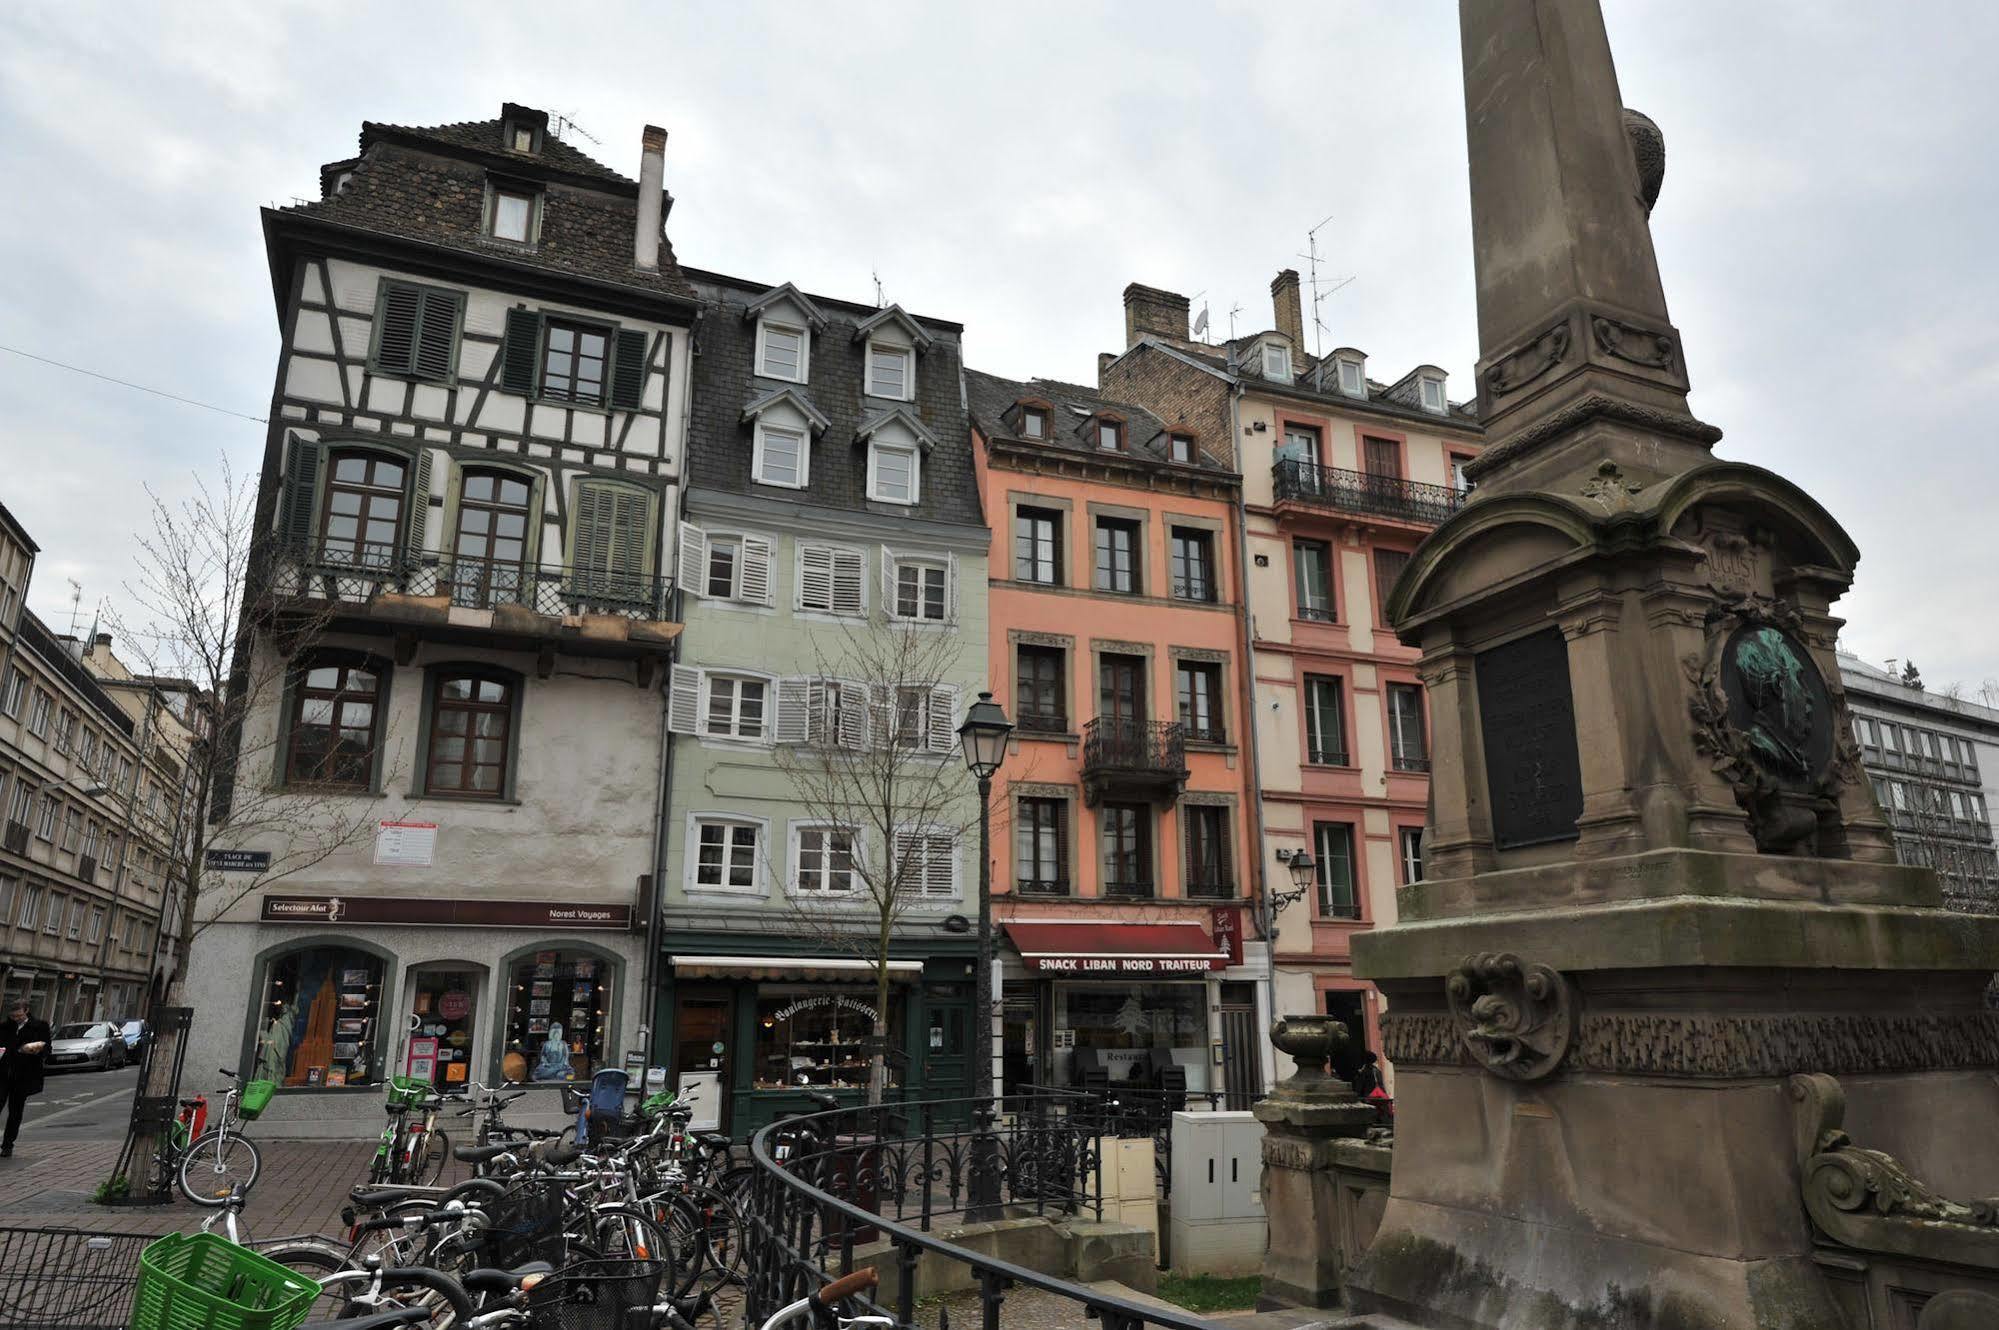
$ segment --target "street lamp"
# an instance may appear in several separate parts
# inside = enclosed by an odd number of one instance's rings
[[[1292,883],[1301,896],[1314,885],[1316,865],[1308,850],[1300,849],[1293,852],[1287,864]]]
[[[992,1097],[992,944],[989,830],[989,797],[992,778],[1004,759],[1007,742],[1013,728],[1001,705],[993,701],[991,692],[981,692],[958,730],[965,763],[977,781],[979,796],[979,832],[977,957],[975,977],[975,1019],[978,1031],[973,1082],[973,1098],[988,1106]]]
[[[1260,931],[1265,941],[1266,955],[1266,994],[1270,1017],[1273,1021],[1278,1018],[1275,987],[1277,941],[1276,936],[1277,919],[1282,910],[1304,898],[1315,888],[1317,866],[1308,849],[1302,847],[1291,851],[1279,848],[1275,855],[1286,867],[1293,886],[1289,891],[1272,891],[1266,888],[1262,895],[1258,912]]]

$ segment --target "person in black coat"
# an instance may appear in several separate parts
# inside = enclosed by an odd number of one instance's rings
[[[44,1086],[44,1062],[52,1032],[47,1023],[33,1017],[27,999],[21,998],[9,1003],[6,1020],[0,1023],[0,1090],[4,1090],[6,1105],[4,1136],[0,1141],[0,1158],[12,1155],[27,1098],[40,1093]]]

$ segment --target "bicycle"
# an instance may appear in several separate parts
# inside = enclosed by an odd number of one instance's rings
[[[180,1193],[193,1204],[210,1207],[225,1206],[237,1187],[246,1193],[255,1185],[261,1170],[261,1155],[255,1143],[243,1133],[241,1124],[259,1117],[276,1091],[275,1081],[253,1080],[239,1087],[237,1071],[225,1068],[219,1070],[229,1082],[216,1123],[196,1137],[179,1153],[173,1178]]]
[[[441,1174],[450,1155],[449,1135],[436,1129],[437,1111],[443,1101],[427,1080],[400,1075],[390,1076],[385,1111],[392,1119],[383,1132],[370,1168],[369,1183],[397,1185],[432,1185]],[[410,1113],[422,1110],[422,1117],[416,1125],[409,1122]]]
[[[837,1305],[878,1285],[878,1274],[872,1267],[854,1271],[781,1308],[763,1323],[762,1330],[781,1330],[791,1324],[805,1324],[816,1330],[894,1330],[895,1323],[891,1317],[868,1314],[849,1317],[838,1314]]]

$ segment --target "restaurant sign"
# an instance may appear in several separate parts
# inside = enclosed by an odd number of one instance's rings
[[[1032,956],[1022,958],[1026,969],[1052,974],[1119,975],[1139,974],[1195,973],[1224,968],[1227,962],[1225,957],[1112,955],[1084,955],[1080,956]]]
[[[266,921],[305,923],[351,923],[456,926],[525,927],[555,929],[629,929],[633,915],[630,904],[506,900],[417,898],[389,896],[269,895],[262,899],[261,918]]]

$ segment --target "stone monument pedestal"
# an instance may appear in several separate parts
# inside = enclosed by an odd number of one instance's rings
[[[1344,1258],[1340,1191],[1335,1170],[1335,1142],[1363,1136],[1376,1121],[1376,1111],[1344,1081],[1325,1073],[1327,1058],[1349,1038],[1343,1024],[1325,1016],[1287,1016],[1273,1024],[1272,1043],[1294,1058],[1299,1071],[1251,1109],[1266,1131],[1262,1152],[1265,1213],[1272,1218],[1262,1270],[1264,1298],[1276,1304],[1322,1308],[1341,1305]]]

